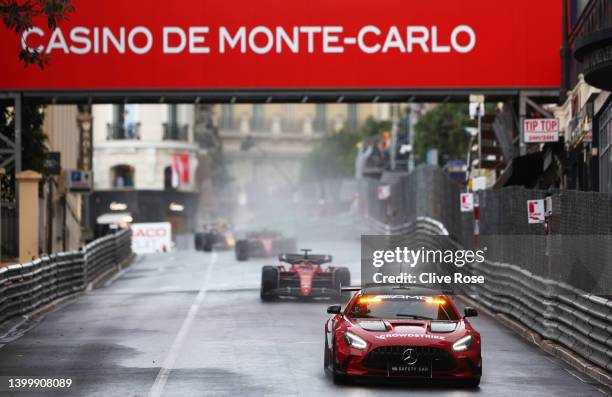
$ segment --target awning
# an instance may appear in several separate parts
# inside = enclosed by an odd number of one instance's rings
[[[111,225],[115,224],[119,225],[124,224],[128,224],[133,222],[133,218],[129,212],[118,212],[114,213],[106,213],[99,216],[96,221],[97,224],[107,225]]]

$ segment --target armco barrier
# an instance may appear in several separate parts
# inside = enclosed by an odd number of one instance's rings
[[[513,264],[488,260],[481,264],[465,265],[463,272],[486,276],[485,284],[469,284],[467,288],[457,292],[466,295],[496,313],[501,313],[523,325],[544,340],[552,341],[582,358],[584,362],[593,364],[606,374],[598,380],[610,385],[612,366],[612,301],[605,297],[593,295],[561,281],[544,277]],[[433,197],[429,193],[444,191],[448,192],[449,188],[436,186],[440,182],[439,175],[432,177],[437,171],[417,169],[417,177],[408,183],[408,176],[403,182],[404,188],[392,189],[392,192],[403,192],[403,200],[413,202],[404,204],[403,208],[422,206],[409,214],[397,214],[395,223],[379,215],[383,212],[376,208],[385,205],[375,196],[366,197],[368,210],[374,207],[374,212],[366,211],[370,218],[371,230],[378,234],[401,234],[422,242],[428,236],[450,235],[449,243],[458,249],[470,244],[470,236],[472,229],[456,221],[456,216],[450,208],[444,209],[439,206],[440,200]],[[427,200],[404,193],[414,191],[414,186],[419,186]],[[513,205],[524,207],[523,198],[531,196],[521,190],[521,200]],[[567,194],[561,193],[561,205],[568,201]],[[507,209],[510,204],[507,199],[504,204],[506,216],[510,215]],[[431,244],[439,244],[440,239],[430,238]],[[498,191],[483,193],[490,195],[501,195]],[[498,224],[503,224],[502,215],[498,214]],[[372,187],[364,187],[361,192],[372,191]],[[383,183],[378,181],[371,181],[370,185]],[[486,211],[494,210],[491,205]],[[606,222],[601,217],[598,222]],[[452,223],[448,229],[447,221]],[[503,227],[510,227],[507,222]],[[432,204],[427,208],[428,201]]]
[[[24,264],[18,264],[0,268],[0,324],[11,317],[26,314],[48,303],[60,298],[85,290],[90,283],[119,264],[129,259],[132,253],[130,230],[126,230],[104,237],[87,244],[82,250],[45,256]]]

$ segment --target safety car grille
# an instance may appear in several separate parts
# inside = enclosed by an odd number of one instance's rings
[[[453,370],[456,366],[456,362],[450,353],[443,349],[431,347],[421,346],[416,347],[410,346],[385,346],[376,348],[369,353],[363,360],[363,366],[370,369],[386,369],[388,365],[403,365],[402,358],[403,354],[406,349],[414,349],[415,353],[419,360],[427,361],[431,361],[433,372],[441,372]]]

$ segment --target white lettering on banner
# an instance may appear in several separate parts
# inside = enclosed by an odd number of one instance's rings
[[[276,53],[312,53],[335,54],[344,53],[347,46],[353,46],[364,54],[411,53],[450,53],[465,54],[474,50],[477,42],[477,35],[474,29],[467,25],[458,25],[448,31],[437,26],[395,26],[383,27],[372,25],[365,25],[351,33],[346,32],[344,26],[298,26],[288,27],[259,25],[249,28],[242,26],[233,28],[202,26],[163,26],[160,31],[153,31],[145,26],[126,27],[88,26],[76,26],[64,31],[60,27],[47,31],[35,26],[24,31],[21,36],[22,47],[28,51],[49,54],[55,52],[78,55],[97,54],[134,54],[141,55],[160,50],[165,54],[203,54],[237,52],[244,54],[251,53],[262,55]]]
[[[174,54],[182,52],[186,46],[186,42],[187,40],[185,32],[179,27],[165,27],[163,30],[163,52],[169,54]],[[172,47],[170,43],[171,39],[170,40],[171,35],[177,35],[179,42]]]

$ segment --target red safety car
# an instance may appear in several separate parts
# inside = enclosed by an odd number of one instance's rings
[[[265,301],[271,301],[281,297],[307,298],[330,297],[336,297],[340,294],[341,286],[350,286],[350,272],[348,268],[331,266],[332,255],[311,255],[309,249],[303,249],[303,254],[279,254],[279,266],[264,266],[262,270],[261,293],[261,299]]]
[[[326,373],[331,374],[337,384],[354,377],[408,379],[436,379],[457,380],[471,387],[478,387],[482,373],[481,340],[480,335],[470,324],[466,317],[477,316],[477,310],[467,307],[461,315],[450,297],[424,287],[398,288],[368,288],[367,293],[357,291],[343,311],[340,305],[329,306],[327,312],[334,315],[325,323],[325,343],[324,366]]]

